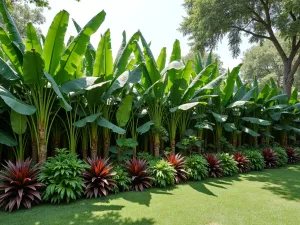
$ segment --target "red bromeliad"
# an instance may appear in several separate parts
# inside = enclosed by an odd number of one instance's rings
[[[169,163],[171,163],[173,167],[174,167],[176,171],[175,178],[175,183],[178,184],[187,180],[187,173],[185,169],[186,168],[185,164],[185,160],[183,156],[182,157],[179,153],[175,155],[175,154],[166,155],[166,157]]]
[[[0,184],[0,191],[5,193],[0,194],[0,207],[10,211],[20,209],[18,208],[22,205],[27,208],[31,208],[32,203],[39,203],[41,200],[41,196],[39,191],[45,184],[37,182],[39,174],[39,164],[37,164],[31,168],[30,167],[32,160],[27,159],[24,161],[17,161],[15,164],[10,161],[6,162],[7,166],[4,167],[6,171],[0,171],[0,178],[2,181]]]
[[[152,178],[149,175],[147,168],[148,163],[143,159],[139,159],[133,158],[133,159],[125,161],[125,167],[128,173],[131,178],[132,186],[135,191],[142,191],[146,188],[152,187],[151,186],[151,182]]]
[[[84,182],[86,186],[85,193],[84,193],[88,199],[89,198],[101,196],[107,196],[109,192],[110,191],[111,191],[113,186],[117,186],[115,181],[111,178],[117,173],[111,171],[113,168],[109,162],[109,159],[102,159],[97,157],[93,159],[87,158],[87,162],[90,166],[90,168],[85,170],[83,173]]]

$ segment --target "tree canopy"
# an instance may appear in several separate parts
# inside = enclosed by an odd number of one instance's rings
[[[234,58],[240,54],[241,35],[244,34],[250,37],[250,42],[262,42],[269,39],[275,47],[284,65],[284,72],[283,86],[286,93],[290,94],[292,85],[294,81],[294,76],[300,64],[300,55],[294,60],[300,47],[300,0],[206,0],[185,0],[184,4],[187,14],[180,27],[180,31],[185,35],[189,36],[193,47],[199,50],[214,48],[220,40],[222,40],[228,33],[229,46]],[[290,46],[289,51],[285,51],[284,47],[280,43],[274,32],[279,32],[281,37],[289,42]]]

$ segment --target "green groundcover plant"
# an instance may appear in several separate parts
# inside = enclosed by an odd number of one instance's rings
[[[208,164],[206,160],[203,156],[194,154],[189,157],[187,157],[186,162],[186,169],[188,174],[188,178],[192,180],[202,180],[208,177]]]
[[[162,159],[162,160],[157,161],[155,165],[151,166],[150,171],[151,176],[154,178],[154,182],[156,186],[162,187],[166,187],[168,185],[174,185],[175,179],[176,170],[175,169],[170,162],[166,161]]]
[[[112,171],[115,173],[112,175],[112,179],[116,182],[116,186],[112,186],[112,190],[114,193],[118,193],[122,191],[128,191],[130,188],[131,179],[129,178],[128,174],[123,167],[122,167],[118,165],[114,167]]]
[[[39,180],[44,183],[47,187],[43,194],[43,200],[48,201],[52,203],[69,202],[78,198],[82,195],[85,186],[83,182],[82,174],[84,170],[90,167],[86,164],[75,155],[70,153],[65,149],[56,149],[57,155],[53,157],[49,157],[48,159],[41,169]]]
[[[217,156],[221,161],[221,167],[223,171],[223,176],[232,176],[238,172],[237,162],[234,160],[233,156],[228,153],[219,153],[221,154],[217,154]]]
[[[253,150],[246,150],[244,153],[247,157],[249,161],[250,169],[253,170],[263,170],[265,166],[264,158],[261,153],[261,152]]]
[[[273,146],[273,150],[277,153],[278,159],[278,164],[279,168],[280,166],[284,166],[288,164],[288,156],[285,150],[285,149],[282,148],[278,146],[274,147]]]

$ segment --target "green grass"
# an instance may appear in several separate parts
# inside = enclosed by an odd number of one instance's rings
[[[162,189],[152,189],[141,193],[129,192],[116,195],[112,195],[106,198],[86,200],[85,199],[79,200],[68,205],[55,205],[45,204],[36,206],[30,210],[22,210],[12,213],[0,212],[0,224],[11,225],[17,224],[28,225],[52,225],[56,224],[63,225],[74,224],[83,225],[87,224],[116,225],[158,224],[187,225],[194,224],[227,225],[255,225],[259,224],[264,225],[300,225],[300,166],[289,166],[291,167],[281,169],[265,170],[261,172],[255,172],[230,178],[216,179],[210,179],[199,182],[192,182],[172,188]]]

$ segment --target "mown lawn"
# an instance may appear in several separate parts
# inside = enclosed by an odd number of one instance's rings
[[[30,210],[22,210],[12,213],[0,212],[0,225],[52,225],[56,224],[63,225],[74,224],[83,225],[87,224],[116,225],[135,225],[139,224],[144,225],[158,224],[183,225],[196,224],[225,225],[259,225],[300,225],[300,165],[281,169],[265,170],[262,172],[255,172],[230,178],[216,179],[210,179],[199,182],[190,182],[184,185],[179,185],[174,188],[162,189],[152,189],[141,193],[129,192],[111,196],[106,198],[86,200],[85,199],[79,200],[68,205],[55,205],[45,204],[36,206]]]

